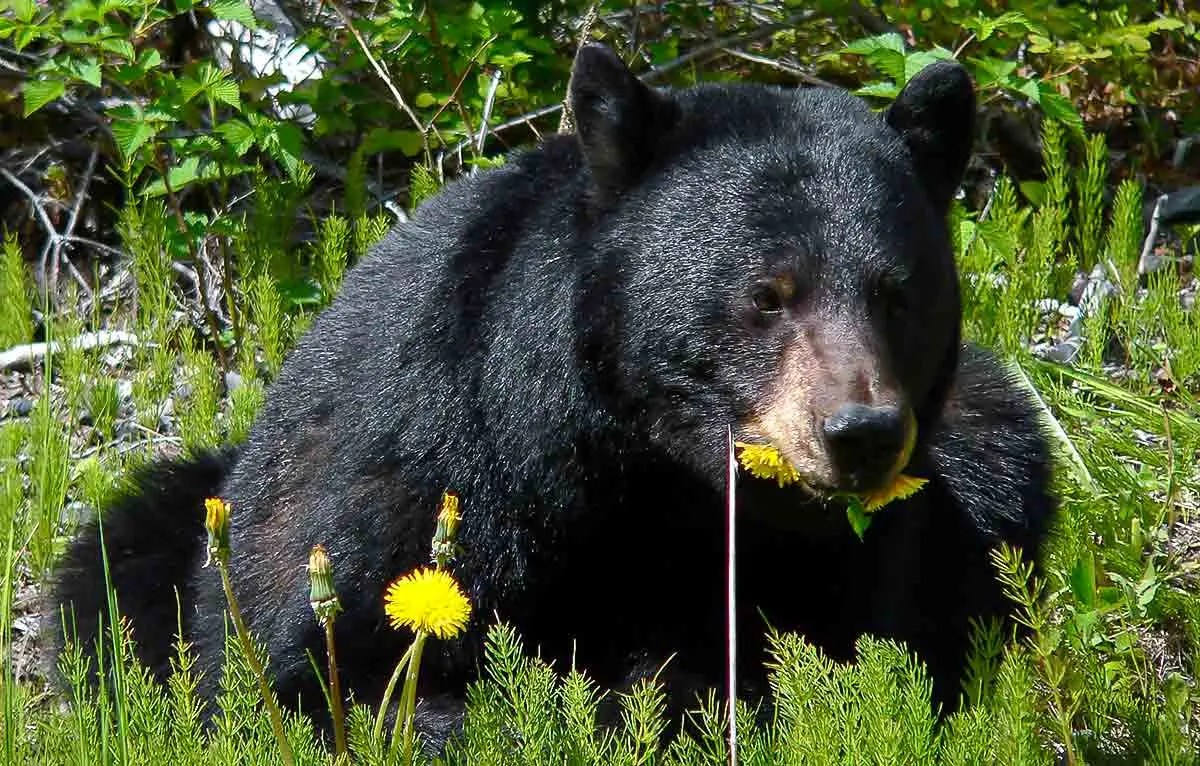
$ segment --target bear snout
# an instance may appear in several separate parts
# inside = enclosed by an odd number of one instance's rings
[[[848,401],[823,420],[821,429],[834,478],[834,484],[838,490],[857,493],[874,490],[888,485],[907,464],[911,454],[915,434],[914,417],[909,409],[892,404],[872,405]]]

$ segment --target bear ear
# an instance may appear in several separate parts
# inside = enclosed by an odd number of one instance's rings
[[[887,111],[885,117],[888,124],[902,136],[913,157],[917,172],[938,211],[946,211],[964,175],[973,144],[976,104],[974,88],[966,71],[958,62],[939,61],[925,67],[910,80]]]
[[[582,46],[575,59],[569,89],[569,97],[579,140],[597,190],[604,196],[615,195],[634,181],[650,163],[659,137],[674,124],[678,114],[675,102],[669,97],[643,84],[609,47],[593,42]]]

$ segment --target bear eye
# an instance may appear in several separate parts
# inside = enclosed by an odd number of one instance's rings
[[[755,309],[763,314],[773,315],[781,313],[783,309],[784,299],[777,285],[773,282],[763,282],[756,285],[752,294],[752,299]]]

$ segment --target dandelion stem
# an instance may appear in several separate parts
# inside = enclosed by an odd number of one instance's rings
[[[333,618],[324,621],[325,627],[330,684],[331,710],[333,721],[335,741],[335,757],[341,759],[347,752],[347,745],[342,695],[336,659],[336,655]]]
[[[286,738],[280,713],[275,703],[262,666],[252,645],[236,599],[233,592],[228,568],[227,551],[223,551],[214,557],[218,566],[232,619],[248,663],[258,682],[259,690],[267,709],[277,743],[286,766],[293,766],[295,759],[289,743]]]
[[[421,656],[427,633],[422,631],[417,633],[412,649],[412,655],[409,661],[403,692],[401,709],[394,724],[392,740],[392,747],[395,747],[397,731],[402,721],[404,726],[403,735],[403,746],[401,763],[405,766],[412,766],[412,747],[415,724],[415,708],[416,688]]]
[[[405,653],[395,667],[384,693],[376,718],[374,733],[375,740],[379,740],[382,736],[385,715],[396,686],[413,652],[415,641]]]

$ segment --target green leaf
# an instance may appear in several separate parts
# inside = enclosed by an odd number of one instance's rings
[[[257,22],[251,9],[243,0],[209,0],[208,6],[216,18],[226,20],[235,21],[249,28],[256,28]]]
[[[62,96],[65,92],[65,81],[56,79],[47,80],[31,80],[26,82],[23,90],[24,100],[24,116],[27,117],[34,113],[46,104]]]
[[[915,52],[906,56],[904,62],[904,79],[902,84],[907,83],[914,76],[925,67],[938,61],[953,60],[953,54],[946,49],[938,47],[933,49]]]
[[[365,155],[370,155],[389,150],[399,150],[407,156],[416,156],[422,149],[424,144],[420,133],[415,130],[390,130],[382,128],[375,128],[363,139],[362,150]]]
[[[243,155],[253,145],[255,137],[253,129],[245,122],[239,119],[231,119],[217,125],[216,130],[233,149],[238,156]]]
[[[438,102],[437,98],[430,92],[421,92],[415,97],[414,102],[415,106],[422,109],[430,107]]]
[[[112,134],[117,147],[125,159],[131,158],[138,149],[155,136],[157,132],[152,124],[139,120],[115,120],[112,125]]]
[[[238,85],[231,79],[227,77],[222,77],[221,79],[213,83],[209,87],[209,92],[214,101],[222,102],[236,109],[240,110],[240,97]]]
[[[878,97],[893,100],[899,95],[900,89],[894,82],[875,82],[862,87],[853,92],[857,95]]]
[[[1040,96],[1040,104],[1044,114],[1047,118],[1059,121],[1074,131],[1079,132],[1083,130],[1083,121],[1072,102],[1055,91],[1050,84],[1044,82],[1039,84]]]
[[[867,513],[864,505],[861,499],[855,496],[848,498],[847,509],[847,518],[855,534],[862,540],[871,522],[871,518]]]
[[[906,59],[903,40],[898,33],[885,33],[885,34],[854,41],[843,49],[844,53],[863,55],[875,67],[901,85],[905,82]]]
[[[1016,69],[1018,65],[1016,61],[1007,60],[990,57],[969,59],[969,63],[973,66],[977,87],[982,89],[994,84],[1006,81]]]
[[[1089,550],[1087,553],[1080,555],[1071,571],[1069,580],[1072,593],[1075,597],[1086,609],[1091,610],[1096,607],[1096,588],[1095,563],[1093,554]]]
[[[16,16],[21,22],[28,23],[32,20],[36,11],[37,5],[34,0],[12,0],[12,8]]]
[[[137,53],[133,45],[125,39],[106,38],[101,41],[100,45],[101,49],[119,56],[127,61],[132,62],[137,58]]]
[[[868,55],[883,50],[888,50],[903,54],[905,50],[903,39],[899,33],[892,32],[853,41],[844,48],[842,52],[863,55]]]
[[[99,62],[93,58],[87,60],[75,62],[74,71],[75,75],[81,80],[97,88],[101,87],[101,70]]]
[[[320,285],[314,280],[310,278],[302,279],[284,280],[277,283],[277,288],[281,297],[293,308],[317,306],[322,305],[323,295]]]

